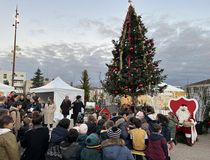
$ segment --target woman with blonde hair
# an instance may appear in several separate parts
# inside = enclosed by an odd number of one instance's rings
[[[56,107],[52,98],[53,97],[48,97],[48,103],[45,104],[44,111],[44,124],[48,126],[49,124],[49,128],[52,128],[53,126],[54,117],[54,113],[56,109]]]

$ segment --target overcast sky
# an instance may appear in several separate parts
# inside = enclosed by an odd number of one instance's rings
[[[13,40],[14,28],[12,25],[14,21],[15,9],[17,2],[20,15],[20,23],[18,27],[17,38],[17,44],[21,49],[21,54],[18,55],[16,66],[18,71],[23,71],[27,72],[27,79],[31,78],[38,67],[43,71],[45,76],[51,78],[59,76],[68,82],[72,82],[77,85],[80,79],[82,70],[87,69],[90,74],[92,84],[99,85],[99,79],[103,79],[106,72],[106,68],[105,63],[109,63],[112,57],[111,50],[114,48],[110,40],[119,38],[128,7],[127,0],[0,0],[0,70],[11,70],[11,52],[13,45]],[[142,16],[143,21],[148,30],[148,37],[154,38],[157,50],[155,58],[162,60],[161,67],[165,69],[165,74],[168,74],[167,83],[179,86],[205,79],[210,77],[210,8],[210,0],[133,0],[133,4],[136,10],[137,14]]]

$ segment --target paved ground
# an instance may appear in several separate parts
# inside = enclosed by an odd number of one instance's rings
[[[199,135],[199,140],[196,144],[191,147],[184,144],[182,144],[178,143],[174,150],[171,154],[171,160],[210,160],[210,133],[208,134]]]

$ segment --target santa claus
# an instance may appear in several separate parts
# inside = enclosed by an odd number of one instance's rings
[[[169,107],[171,111],[175,114],[179,121],[179,123],[177,126],[177,131],[180,131],[185,133],[186,141],[188,145],[192,146],[195,142],[197,138],[197,133],[195,127],[196,123],[195,118],[195,114],[198,108],[198,104],[196,100],[194,99],[187,99],[183,97],[180,98],[175,100],[171,100],[169,103]]]
[[[185,106],[180,106],[178,110],[176,111],[176,115],[179,121],[180,125],[183,125],[183,123],[189,120],[191,114],[190,113],[187,107]]]

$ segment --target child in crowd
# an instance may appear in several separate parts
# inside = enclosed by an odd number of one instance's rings
[[[106,140],[102,142],[103,160],[134,160],[133,156],[132,156],[131,152],[125,145],[125,144],[124,140],[120,138],[121,132],[121,130],[120,129],[116,127],[111,127],[107,132],[109,139]]]
[[[153,131],[149,137],[149,140],[147,148],[145,152],[147,159],[148,160],[168,160],[168,151],[167,142],[163,135],[161,133],[162,128],[160,124],[155,123],[154,125],[153,123]]]
[[[62,142],[60,146],[61,146],[61,151],[63,160],[80,160],[80,158],[81,146],[77,143],[76,142],[77,139],[79,134],[77,130],[75,129],[70,129],[69,131],[68,140],[64,142]]]
[[[79,127],[79,135],[77,139],[77,141],[82,148],[84,148],[86,146],[85,141],[87,137],[88,126],[85,124],[81,124]]]
[[[111,120],[109,120],[105,122],[105,130],[101,130],[100,135],[101,141],[103,141],[109,138],[107,132],[110,128],[114,126],[114,122]]]
[[[92,133],[96,133],[97,129],[97,120],[93,115],[89,115],[88,118],[88,120],[86,124],[87,124],[88,128],[87,135],[90,135]]]
[[[90,134],[86,139],[86,147],[84,148],[83,149],[81,153],[81,160],[101,160],[102,158],[101,147],[100,143],[100,139],[98,135],[94,133]]]
[[[176,125],[178,124],[178,120],[173,112],[169,112],[168,115],[169,122],[168,125],[169,129],[171,134],[170,133],[171,138],[174,142],[176,144],[177,143],[176,140],[175,135],[176,137]]]
[[[132,129],[129,131],[131,140],[132,140],[132,153],[134,156],[136,160],[143,160],[144,154],[144,150],[146,149],[146,145],[148,142],[148,138],[147,134],[145,130],[141,129],[141,121],[137,118],[133,117],[133,120],[132,121],[134,125],[134,129]]]
[[[18,141],[22,141],[26,132],[31,128],[31,119],[29,117],[25,117],[23,120],[23,126],[18,130],[17,139]]]

